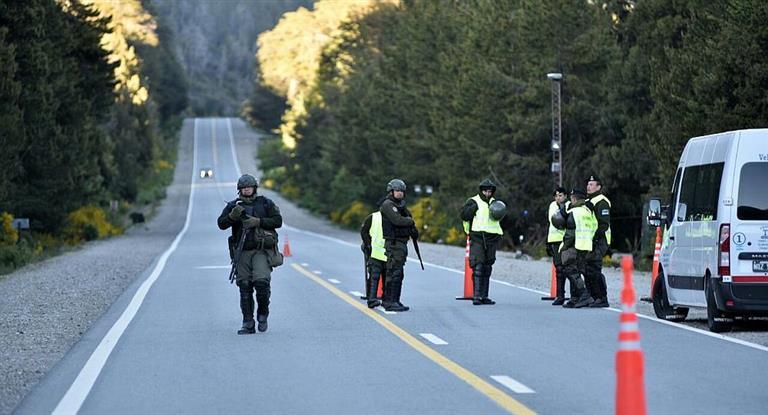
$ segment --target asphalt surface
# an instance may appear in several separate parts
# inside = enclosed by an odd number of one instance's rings
[[[498,303],[494,306],[476,306],[453,298],[462,292],[461,258],[446,254],[464,250],[430,245],[423,251],[429,263],[423,272],[415,262],[408,262],[402,300],[413,310],[395,315],[367,309],[358,297],[363,285],[359,245],[355,234],[316,220],[268,191],[281,207],[287,226],[280,232],[283,239],[289,238],[293,255],[274,271],[270,329],[265,333],[237,337],[240,320],[237,287],[227,284],[226,232],[219,231],[214,222],[241,171],[256,171],[251,151],[256,138],[239,120],[199,119],[184,134],[196,133],[195,166],[188,172],[194,185],[185,227],[168,250],[139,275],[22,402],[17,413],[48,413],[57,408],[62,413],[212,413],[235,412],[282,413],[359,413],[373,410],[400,413],[564,413],[605,414],[614,412],[619,315],[615,309],[566,310],[541,301],[540,286],[523,286],[514,276],[523,274],[541,283],[541,272],[531,275],[525,267],[549,267],[545,262],[516,263],[512,270],[498,265],[491,293]],[[765,413],[768,360],[768,349],[752,344],[743,344],[643,318],[639,324],[645,358],[645,384],[649,413]],[[215,179],[201,179],[197,173],[200,167],[213,166]],[[233,160],[232,139],[238,146],[239,163]]]

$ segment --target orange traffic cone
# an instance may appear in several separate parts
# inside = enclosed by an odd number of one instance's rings
[[[456,300],[472,300],[473,298],[474,285],[473,280],[473,271],[470,266],[469,261],[470,239],[467,235],[465,254],[464,287],[463,297],[456,297]]]
[[[384,280],[380,275],[377,291],[377,296],[379,299],[383,298],[383,290]]]
[[[624,275],[624,285],[621,293],[622,309],[620,317],[621,328],[619,335],[619,349],[616,355],[617,386],[616,391],[616,415],[643,415],[647,413],[644,389],[644,359],[642,350],[640,346],[640,339],[637,315],[635,311],[635,291],[632,283],[633,261],[631,255],[626,255],[622,260],[622,267]]]
[[[550,285],[551,283],[550,292],[550,296],[546,297],[548,296],[541,297],[541,300],[554,300],[556,297],[556,283],[557,285],[556,276],[556,269],[554,265],[555,264],[552,264],[551,273],[551,280]]]
[[[661,227],[656,227],[656,239],[655,243],[652,270],[652,277],[650,285],[650,292],[649,297],[644,297],[640,299],[643,301],[652,302],[654,297],[654,286],[658,276],[659,270],[659,263],[661,244],[662,232]]]
[[[290,248],[288,236],[286,234],[285,238],[285,242],[284,244],[283,253],[284,257],[290,257],[292,256]]]

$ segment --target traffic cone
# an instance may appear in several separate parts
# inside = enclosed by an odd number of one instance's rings
[[[290,248],[288,236],[286,234],[285,238],[285,242],[284,244],[283,253],[284,257],[290,257],[292,256]]]
[[[644,359],[642,350],[640,346],[640,339],[638,321],[635,309],[636,304],[634,288],[632,284],[633,261],[631,255],[626,255],[622,260],[622,267],[624,275],[624,285],[621,293],[622,309],[620,316],[621,329],[619,335],[619,349],[616,355],[617,386],[616,391],[616,415],[645,415],[647,411],[644,389]]]
[[[661,227],[656,227],[656,239],[655,243],[652,270],[652,277],[650,285],[650,292],[649,297],[640,298],[643,301],[652,302],[654,295],[654,287],[656,280],[658,276],[659,268],[659,263],[661,244],[662,232]]]
[[[474,287],[473,278],[473,271],[470,266],[469,261],[470,239],[467,235],[465,254],[464,286],[464,292],[462,297],[456,297],[456,300],[472,300],[473,298]]]
[[[383,292],[384,280],[380,275],[377,291],[377,296],[379,299],[383,298]]]
[[[556,297],[556,283],[557,285],[556,276],[556,269],[554,265],[555,264],[552,264],[551,273],[551,280],[550,285],[551,283],[550,292],[550,296],[546,297],[548,296],[541,297],[541,300],[554,300]]]

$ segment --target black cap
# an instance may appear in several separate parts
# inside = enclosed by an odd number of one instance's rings
[[[582,198],[586,198],[587,195],[585,190],[576,188],[575,188],[570,192],[570,196],[576,196]]]
[[[553,196],[556,196],[557,193],[567,194],[567,190],[564,187],[560,186],[556,188],[555,189],[553,192]]]
[[[587,178],[587,182],[594,181],[601,185],[602,185],[602,182],[600,178],[596,175],[590,175],[588,179]]]

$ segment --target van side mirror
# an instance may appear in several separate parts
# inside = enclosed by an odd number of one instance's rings
[[[662,216],[661,201],[658,199],[651,199],[649,202],[649,207],[647,219],[647,223],[650,227],[655,228],[661,226]]]
[[[681,222],[685,221],[687,210],[687,206],[685,203],[681,203],[678,205],[677,214],[677,219],[680,223]]]

